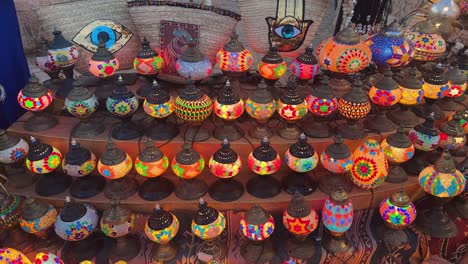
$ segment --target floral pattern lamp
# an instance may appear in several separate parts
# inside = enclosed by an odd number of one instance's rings
[[[296,81],[293,77],[288,83],[287,89],[280,97],[277,103],[277,112],[286,123],[286,127],[279,131],[279,135],[283,138],[288,139],[297,139],[301,132],[300,131],[296,124],[298,121],[305,117],[308,111],[306,103],[303,97],[299,95],[296,89]]]
[[[249,96],[245,103],[245,110],[249,116],[250,116],[254,119],[255,123],[254,127],[249,130],[249,135],[254,138],[259,139],[263,139],[265,136],[270,138],[273,134],[270,129],[267,128],[267,122],[273,115],[276,112],[277,104],[272,95],[267,89],[267,85],[263,79],[258,85],[256,90]]]
[[[150,42],[144,36],[142,43],[142,47],[135,58],[133,64],[134,69],[141,75],[147,79],[148,83],[139,88],[136,93],[142,97],[147,97],[151,93],[152,89],[152,83],[156,78],[159,72],[164,66],[164,62],[162,56],[156,51],[150,47]]]
[[[29,197],[25,201],[25,205],[22,211],[20,220],[19,221],[21,228],[26,232],[32,234],[39,237],[43,239],[47,239],[51,230],[52,230],[57,219],[58,212],[56,208],[49,204],[37,201],[33,198]]]
[[[98,135],[102,133],[105,128],[103,124],[99,122],[93,122],[90,118],[93,113],[98,110],[99,103],[97,97],[87,88],[80,86],[75,86],[68,94],[65,100],[65,107],[69,113],[80,120],[80,122],[77,127],[73,131],[73,137],[93,137]]]
[[[219,140],[226,138],[231,141],[239,139],[244,135],[243,131],[239,129],[235,126],[235,120],[239,118],[244,112],[244,101],[240,99],[238,95],[234,93],[229,80],[228,80],[216,99],[213,102],[213,111],[223,122],[221,126],[217,126],[213,132],[213,136]]]
[[[320,178],[319,183],[319,187],[322,192],[329,194],[337,190],[339,186],[347,192],[351,192],[353,188],[353,184],[347,175],[352,167],[354,162],[352,153],[349,147],[345,144],[340,136],[336,136],[334,139],[334,143],[329,145],[321,154],[320,160],[322,165],[331,174],[324,175]]]

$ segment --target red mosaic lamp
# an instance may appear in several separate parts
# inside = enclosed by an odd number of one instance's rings
[[[268,121],[273,115],[276,112],[277,104],[272,95],[267,89],[267,85],[263,79],[258,85],[256,90],[246,99],[245,104],[245,110],[250,117],[254,118],[255,124],[252,129],[249,130],[249,135],[254,138],[258,139],[262,139],[265,137],[272,137],[273,135],[272,131],[266,127]]]
[[[210,186],[209,193],[214,200],[224,202],[231,202],[239,199],[244,194],[244,188],[243,184],[233,178],[239,173],[242,167],[242,162],[239,155],[231,148],[228,140],[226,137],[221,145],[221,148],[217,150],[209,160],[209,168],[212,174],[219,178],[217,181]]]
[[[282,94],[277,103],[277,112],[286,123],[286,127],[280,130],[279,134],[282,138],[289,139],[297,139],[301,132],[296,124],[307,114],[308,110],[304,97],[299,95],[296,89],[296,81],[294,76],[288,83],[286,91]]]
[[[258,65],[258,70],[261,76],[269,86],[273,86],[276,82],[278,80],[286,73],[287,67],[286,63],[280,55],[276,47],[272,46],[269,50],[261,60]]]
[[[229,80],[228,80],[216,99],[213,102],[213,111],[219,118],[223,120],[222,126],[217,126],[213,132],[213,136],[219,140],[226,138],[231,141],[239,139],[244,135],[243,131],[239,129],[235,126],[235,120],[239,118],[244,112],[244,101],[240,99],[238,95],[234,93]]]
[[[176,176],[182,179],[176,187],[175,191],[175,195],[179,198],[183,200],[196,200],[205,195],[208,190],[208,186],[206,182],[197,178],[202,172],[205,166],[205,161],[202,155],[196,151],[188,144],[184,144],[182,150],[176,154],[172,161],[171,166],[173,171]]]
[[[416,50],[414,60],[423,62],[428,61],[433,61],[440,57],[446,50],[446,43],[442,36],[437,33],[437,29],[429,19],[416,25],[413,31],[405,34],[405,38],[414,45],[414,49]]]
[[[304,84],[311,80],[319,73],[320,65],[314,55],[314,51],[312,47],[306,47],[305,52],[292,61],[289,67],[292,74],[298,79],[300,83]]]
[[[88,65],[88,69],[90,73],[98,79],[98,87],[95,92],[96,96],[100,99],[105,99],[109,97],[112,92],[113,88],[113,77],[119,69],[120,65],[119,61],[106,47],[105,42],[101,40],[98,45],[98,48],[89,61]]]
[[[133,66],[137,73],[141,75],[147,79],[148,83],[139,88],[136,93],[142,97],[146,97],[150,94],[153,89],[152,84],[155,79],[160,71],[164,66],[164,62],[162,56],[156,51],[150,47],[150,42],[144,36],[141,49],[138,53],[133,62]]]
[[[447,111],[453,111],[462,110],[463,106],[456,101],[461,101],[465,98],[464,94],[467,88],[467,77],[465,73],[461,72],[457,64],[457,66],[451,68],[447,73],[448,80],[449,90],[445,97],[441,99],[438,103],[442,110]]]
[[[172,213],[162,209],[157,203],[152,213],[149,217],[146,223],[144,228],[146,237],[157,244],[157,246],[153,246],[150,254],[149,258],[151,262],[164,261],[168,261],[174,258],[177,254],[178,248],[175,244],[171,242],[173,238],[177,235],[180,226],[178,218]]]
[[[407,173],[401,168],[399,164],[406,162],[412,158],[415,152],[415,148],[410,139],[407,135],[403,127],[398,127],[397,132],[391,135],[382,141],[380,145],[389,163],[389,171],[386,179],[385,180],[386,182],[395,183],[400,183],[406,181],[408,177]]]
[[[357,147],[353,154],[353,158],[354,162],[350,172],[351,179],[357,187],[367,190],[376,188],[384,182],[388,174],[388,162],[386,157],[380,146],[379,142],[373,139],[367,139]]]
[[[39,79],[33,75],[29,79],[29,83],[25,87],[19,91],[17,98],[19,105],[26,110],[32,112],[33,116],[26,120],[23,126],[25,130],[32,132],[37,132],[47,130],[54,127],[58,123],[57,119],[53,116],[42,111],[51,105],[54,97],[51,91],[40,84]]]
[[[445,66],[439,63],[433,67],[431,72],[428,76],[424,77],[424,82],[422,86],[424,93],[425,103],[419,109],[419,116],[424,118],[424,117],[430,115],[428,114],[434,113],[435,120],[442,120],[445,116],[444,112],[441,109],[436,103],[439,100],[447,96],[449,89],[449,81],[447,76],[445,73]]]

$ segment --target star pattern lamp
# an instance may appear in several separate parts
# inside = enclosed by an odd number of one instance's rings
[[[219,140],[226,138],[231,141],[236,140],[240,138],[244,135],[242,130],[236,128],[235,124],[235,120],[239,118],[244,112],[244,101],[236,94],[233,91],[229,80],[228,80],[216,99],[214,100],[213,105],[213,111],[219,118],[223,120],[223,126],[217,126],[213,132],[213,136]]]
[[[37,132],[47,130],[55,126],[58,122],[56,118],[49,114],[42,111],[48,107],[52,103],[53,99],[53,95],[51,91],[39,83],[39,79],[33,75],[29,79],[29,83],[18,93],[17,100],[20,106],[26,110],[32,112],[33,116],[26,120],[24,124],[24,129],[31,132]]]
[[[278,171],[281,165],[281,159],[276,151],[270,146],[270,142],[266,136],[262,141],[260,146],[256,147],[250,154],[248,157],[248,166],[250,170],[254,172],[257,176],[252,178],[247,182],[246,187],[248,193],[255,197],[265,199],[273,197],[280,193],[281,186],[280,182],[270,175]]]
[[[249,116],[253,118],[256,123],[253,128],[249,130],[249,135],[254,138],[259,139],[263,139],[265,136],[270,138],[273,134],[270,129],[267,129],[266,125],[268,121],[273,115],[276,111],[277,104],[270,92],[266,89],[268,88],[266,84],[263,79],[258,85],[256,90],[252,93],[245,103],[245,110]]]
[[[304,84],[311,80],[316,76],[319,71],[320,65],[314,55],[314,51],[312,47],[306,47],[305,52],[299,56],[294,60],[293,60],[289,66],[291,72],[298,80]]]
[[[406,33],[405,37],[408,41],[414,45],[415,53],[414,60],[421,61],[433,61],[440,57],[444,53],[446,49],[446,45],[445,41],[441,35],[437,34],[437,29],[432,23],[429,19],[416,25],[414,31]]]
[[[100,134],[104,131],[104,126],[99,122],[92,122],[89,117],[98,109],[99,103],[97,97],[87,88],[80,86],[75,86],[68,94],[65,100],[65,107],[69,113],[80,120],[80,122],[77,127],[74,128],[73,132],[73,136],[78,137],[92,137],[96,136]]]
[[[158,203],[155,208],[145,224],[145,234],[147,238],[159,245],[153,246],[151,250],[150,257],[150,262],[161,261],[168,261],[172,259],[176,256],[177,251],[177,247],[172,243],[169,242],[175,237],[179,230],[179,221],[173,213],[163,210]]]
[[[169,158],[158,148],[154,144],[150,139],[146,143],[146,147],[141,151],[135,160],[135,169],[138,174],[148,179],[140,186],[139,195],[144,199],[150,201],[155,201],[163,199],[170,195],[175,187],[172,182],[163,176],[169,166]]]
[[[396,133],[391,135],[382,141],[380,145],[389,163],[389,170],[388,175],[385,181],[392,183],[400,183],[406,181],[408,177],[407,173],[398,165],[405,162],[406,162],[412,158],[414,154],[415,150],[414,146],[411,141],[409,137],[407,136],[403,127],[399,127]]]
[[[368,139],[358,146],[358,148],[354,151],[353,156],[354,163],[350,171],[351,179],[356,186],[363,189],[374,189],[383,183],[388,174],[388,163],[385,155],[380,146],[379,142],[373,139]]]
[[[47,239],[49,235],[49,231],[52,230],[57,219],[58,212],[56,208],[49,204],[37,201],[33,198],[29,197],[25,200],[25,204],[21,214],[21,218],[19,219],[19,223],[22,229],[27,233],[32,234],[43,239]]]
[[[261,60],[258,65],[258,70],[261,76],[269,86],[273,86],[276,82],[278,80],[286,73],[287,67],[286,63],[280,55],[276,47],[272,46],[269,50]]]
[[[296,123],[306,115],[308,110],[306,103],[303,97],[299,95],[296,89],[296,82],[294,78],[288,82],[288,88],[279,99],[277,105],[277,111],[279,115],[283,118],[286,123],[286,127],[280,130],[279,134],[282,138],[289,139],[297,139],[301,132],[297,126]]]
[[[441,108],[446,111],[450,111],[461,110],[463,107],[455,102],[459,98],[463,100],[464,98],[464,94],[466,90],[467,86],[466,81],[467,83],[467,77],[465,73],[461,72],[457,66],[450,68],[447,74],[449,90],[445,98],[442,98],[438,103]]]
[[[133,66],[137,73],[143,76],[147,79],[148,83],[139,88],[136,93],[142,97],[147,97],[151,93],[152,89],[152,83],[156,78],[159,72],[164,66],[164,62],[162,57],[155,50],[150,47],[150,42],[144,36],[142,43],[142,47],[135,58],[133,64]]]
[[[224,202],[229,202],[237,200],[243,195],[244,191],[243,184],[233,178],[240,172],[242,166],[242,162],[239,155],[235,151],[231,149],[228,139],[226,137],[221,145],[221,148],[217,150],[209,160],[209,168],[212,174],[219,178],[217,181],[210,186],[209,193],[214,200]]]
[[[175,193],[177,197],[183,200],[195,200],[203,196],[208,190],[208,186],[204,181],[197,178],[202,172],[205,166],[205,161],[202,155],[194,150],[189,144],[184,144],[182,149],[173,159],[171,165],[173,171],[176,176],[182,179],[175,189]]]
[[[444,72],[444,66],[439,63],[433,68],[431,72],[428,76],[424,78],[424,82],[422,86],[424,92],[425,104],[422,105],[420,109],[420,116],[423,117],[427,116],[432,113],[434,113],[434,118],[437,120],[442,120],[445,116],[444,112],[436,104],[437,101],[443,98],[448,95],[449,89],[448,80],[447,76]]]
[[[320,160],[323,167],[331,173],[320,177],[319,183],[319,187],[321,191],[325,193],[330,194],[337,190],[339,186],[344,189],[348,193],[352,191],[353,185],[352,183],[346,175],[351,169],[353,165],[353,156],[348,146],[344,144],[343,139],[339,136],[334,137],[334,143],[329,145],[321,154]]]
[[[208,58],[200,51],[196,44],[195,40],[191,40],[182,55],[177,61],[175,67],[177,71],[183,78],[192,80],[197,81],[204,79],[208,77],[212,74],[212,65]]]

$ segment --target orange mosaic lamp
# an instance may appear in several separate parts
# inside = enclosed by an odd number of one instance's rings
[[[104,41],[99,41],[98,47],[96,51],[93,55],[90,60],[88,69],[91,74],[98,78],[107,78],[112,76],[116,73],[120,66],[120,63],[116,57],[107,49],[106,50],[106,45]]]
[[[192,219],[191,229],[194,234],[201,239],[206,241],[212,246],[217,246],[215,239],[223,232],[226,227],[226,219],[223,213],[210,206],[201,198],[199,200],[198,209],[193,220]],[[219,248],[214,250],[213,255],[221,254],[221,248],[217,247]]]
[[[403,127],[398,127],[397,132],[391,135],[382,141],[380,145],[389,163],[390,163],[388,175],[386,179],[387,182],[396,183],[400,183],[406,181],[408,177],[407,173],[398,165],[405,162],[406,162],[412,158],[415,152],[414,146],[410,139],[406,133]]]
[[[279,133],[280,136],[286,139],[297,139],[301,132],[296,123],[303,118],[304,118],[308,111],[307,105],[304,97],[300,96],[296,89],[296,81],[294,76],[290,81],[289,79],[287,90],[282,94],[277,103],[277,112],[282,117],[287,124],[285,128],[280,130]]]
[[[173,171],[176,176],[182,179],[182,180],[175,189],[175,193],[178,198],[185,200],[195,200],[199,198],[205,194],[208,190],[208,185],[204,181],[196,178],[202,173],[205,166],[205,161],[202,155],[196,151],[188,144],[184,144],[182,150],[176,154],[177,155],[173,158],[171,166]]]
[[[353,156],[354,163],[349,173],[354,184],[360,188],[368,190],[373,189],[381,185],[385,180],[388,174],[388,162],[386,157],[380,146],[379,142],[373,139],[368,139],[359,145],[357,149],[354,151]]]
[[[248,115],[253,118],[256,124],[253,128],[249,130],[249,135],[254,138],[259,139],[263,139],[263,137],[271,137],[273,134],[270,129],[267,129],[266,124],[276,111],[277,104],[272,95],[267,89],[267,86],[264,80],[261,80],[254,92],[246,99],[245,104],[245,110]]]
[[[220,92],[217,98],[213,102],[213,111],[219,118],[223,120],[223,126],[217,126],[213,132],[213,136],[219,140],[226,138],[231,141],[236,140],[240,138],[244,135],[242,130],[237,129],[234,124],[235,124],[235,120],[239,118],[244,112],[244,102],[238,95],[234,93],[229,80],[227,80],[225,86]]]
[[[439,63],[434,66],[430,74],[424,77],[424,82],[422,86],[424,93],[425,103],[420,108],[420,116],[423,117],[429,116],[433,112],[435,120],[441,120],[446,116],[442,110],[436,103],[441,99],[447,96],[449,92],[449,81],[447,76],[445,72],[445,66]]]
[[[414,45],[414,49],[416,50],[414,60],[421,61],[433,61],[440,57],[446,50],[446,43],[442,36],[437,33],[437,29],[429,19],[416,25],[414,31],[406,33],[405,38]]]
[[[29,197],[25,200],[25,205],[22,211],[20,220],[19,221],[21,227],[26,233],[33,234],[43,239],[47,239],[50,232],[52,230],[57,218],[58,212],[56,208],[49,204],[37,201],[33,198]]]
[[[145,97],[151,92],[152,88],[152,84],[156,77],[160,71],[164,66],[164,62],[162,56],[156,51],[150,47],[150,42],[144,36],[142,43],[142,47],[135,58],[133,62],[133,66],[137,73],[143,76],[147,79],[148,83],[139,88],[136,93],[140,96]]]
[[[269,52],[263,57],[258,65],[258,70],[260,74],[268,84],[272,86],[278,80],[286,73],[287,67],[286,63],[280,55],[277,48],[273,46],[274,47],[270,47]]]
[[[251,52],[243,46],[241,42],[239,42],[237,33],[233,33],[228,43],[226,43],[222,49],[217,52],[216,58],[216,62],[221,70],[228,76],[237,73],[241,73],[246,72],[250,68],[253,63],[253,57]]]

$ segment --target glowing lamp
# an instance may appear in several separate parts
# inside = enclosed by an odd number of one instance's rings
[[[171,167],[175,175],[183,180],[176,188],[175,193],[178,198],[185,200],[194,200],[199,198],[205,194],[208,190],[208,185],[202,180],[195,178],[201,174],[205,166],[205,161],[202,155],[194,150],[189,144],[184,144],[182,151],[178,152],[172,160]]]
[[[393,229],[399,230],[404,228],[411,224],[416,218],[416,208],[408,196],[404,191],[400,191],[391,195],[391,197],[384,199],[381,203],[379,207],[379,212],[381,217],[384,221],[386,225]]]
[[[210,206],[201,198],[200,198],[198,206],[198,210],[195,215],[194,219],[192,220],[191,229],[195,235],[203,240],[207,240],[211,243],[223,232],[226,226],[226,221],[225,217],[222,213]]]
[[[216,139],[222,140],[225,138],[232,141],[241,138],[243,135],[242,131],[238,130],[234,125],[234,121],[242,115],[244,111],[244,102],[239,96],[235,94],[231,87],[229,80],[226,83],[226,84],[218,96],[213,103],[213,111],[217,116],[223,120],[223,125],[218,127],[214,130],[213,135]]]
[[[263,79],[258,85],[256,89],[245,102],[245,110],[249,116],[251,116],[255,121],[256,125],[249,131],[249,135],[257,139],[263,139],[264,136],[270,137],[274,134],[270,130],[266,128],[266,124],[270,117],[276,112],[276,108],[277,104],[270,92],[267,89],[267,85]]]
[[[415,53],[414,59],[420,61],[433,61],[440,57],[444,53],[446,49],[446,42],[440,34],[437,34],[437,29],[430,20],[426,20],[416,25],[414,32],[409,32],[405,34],[405,38],[414,45]]]
[[[439,128],[440,132],[440,136],[439,147],[450,150],[456,150],[460,149],[464,147],[466,142],[466,137],[464,129],[460,123],[461,117],[461,113],[456,113],[451,120],[441,124]]]
[[[347,192],[351,192],[353,187],[352,183],[347,176],[347,172],[351,170],[353,163],[353,156],[348,146],[344,144],[343,139],[339,136],[334,137],[334,143],[327,146],[327,148],[321,154],[320,160],[323,167],[331,173],[325,176],[320,177],[319,183],[319,187],[321,191],[325,193],[330,194],[336,190],[340,186]]]
[[[399,165],[400,164],[406,162],[412,158],[414,154],[415,150],[414,146],[402,127],[398,127],[397,133],[391,135],[382,141],[380,145],[386,157],[390,164],[389,172],[386,181],[393,183],[398,183],[406,181],[408,177],[406,173]]]
[[[52,172],[57,169],[60,165],[62,161],[62,155],[59,150],[47,144],[43,144],[38,140],[31,136],[31,150],[28,154],[26,160],[26,167],[31,171],[35,173],[45,174]]]
[[[65,107],[69,113],[80,120],[80,122],[78,126],[74,128],[73,133],[74,136],[79,137],[85,136],[87,137],[96,136],[104,131],[104,127],[101,123],[97,122],[90,122],[90,116],[98,109],[99,103],[97,97],[88,88],[77,86],[70,91],[65,99]]]
[[[428,15],[431,17],[437,18],[439,17],[445,19],[452,20],[456,20],[460,14],[460,8],[457,3],[457,1],[449,0],[439,0],[441,1],[434,2],[430,7]]]
[[[250,51],[246,49],[238,40],[238,35],[235,33],[231,34],[231,38],[217,54],[216,57],[216,61],[219,65],[219,67],[223,72],[228,74],[233,73],[237,73],[246,72],[251,66],[253,62],[253,57]]]
[[[267,81],[269,85],[272,85],[278,80],[286,73],[287,65],[286,63],[280,55],[277,48],[273,46],[274,47],[270,47],[269,51],[261,60],[258,65],[258,70],[261,76]]]
[[[435,128],[434,123],[434,118],[430,116],[426,118],[425,122],[409,130],[408,135],[410,139],[414,145],[417,150],[426,151],[431,151],[436,149],[439,144],[440,140],[440,132]]]
[[[43,239],[47,239],[49,232],[53,227],[56,221],[58,212],[52,205],[40,202],[32,198],[27,198],[25,201],[25,205],[22,211],[21,216],[19,223],[22,229],[29,234],[33,234]]]
[[[277,111],[280,116],[286,121],[287,125],[285,128],[279,131],[280,136],[286,139],[295,139],[299,136],[301,132],[295,124],[307,114],[308,110],[306,103],[303,97],[299,95],[296,89],[296,83],[294,79],[288,82],[288,88],[284,94],[279,98],[277,105]]]
[[[175,67],[177,71],[180,75],[186,79],[191,79],[196,81],[204,79],[208,77],[212,74],[212,65],[208,58],[198,49],[196,42],[193,40],[189,42],[187,47],[180,58],[177,61]]]
[[[98,78],[105,78],[113,76],[119,68],[120,64],[117,58],[107,49],[106,50],[106,45],[104,41],[99,41],[98,47],[96,51],[90,59],[88,69],[91,74]]]
[[[11,230],[17,226],[21,217],[23,203],[23,199],[21,196],[13,195],[9,195],[3,192],[0,195],[0,230]]]
[[[314,55],[314,51],[312,47],[306,47],[306,51],[294,60],[290,64],[289,68],[293,75],[300,80],[307,81],[313,79],[317,74],[319,70],[320,65]]]
[[[41,252],[37,254],[35,258],[35,264],[64,264],[63,260],[60,259],[60,258],[53,254],[48,252],[44,253],[45,252]]]
[[[379,142],[373,139],[368,139],[358,146],[358,148],[354,151],[353,156],[354,163],[350,171],[351,179],[355,185],[363,189],[372,189],[377,187],[383,183],[388,174],[388,165],[386,157],[380,146]]]
[[[439,106],[446,111],[454,111],[460,109],[460,106],[453,100],[462,100],[467,87],[467,78],[466,74],[461,72],[457,65],[449,70],[447,74],[448,80],[448,84],[449,88],[445,98],[444,98],[439,102]]]
[[[106,178],[112,180],[121,178],[128,174],[131,169],[133,164],[130,156],[119,148],[117,148],[113,142],[109,142],[106,146],[106,149],[102,156],[99,160],[98,165],[98,170],[101,175]]]
[[[133,65],[134,69],[141,75],[156,75],[163,68],[164,64],[162,57],[154,50],[150,46],[150,42],[144,37],[142,44],[142,48],[137,55],[134,60]]]
[[[168,261],[172,259],[176,256],[177,251],[177,247],[173,246],[170,242],[176,235],[179,230],[179,221],[176,216],[172,213],[165,211],[157,204],[155,208],[145,224],[144,232],[147,238],[154,242],[158,244],[158,246],[152,248],[150,255],[150,259],[154,260],[163,261]]]
[[[0,254],[5,260],[10,262],[11,263],[32,264],[32,263],[28,258],[28,257],[21,252],[15,249],[6,247],[2,247],[4,248],[0,248]]]

